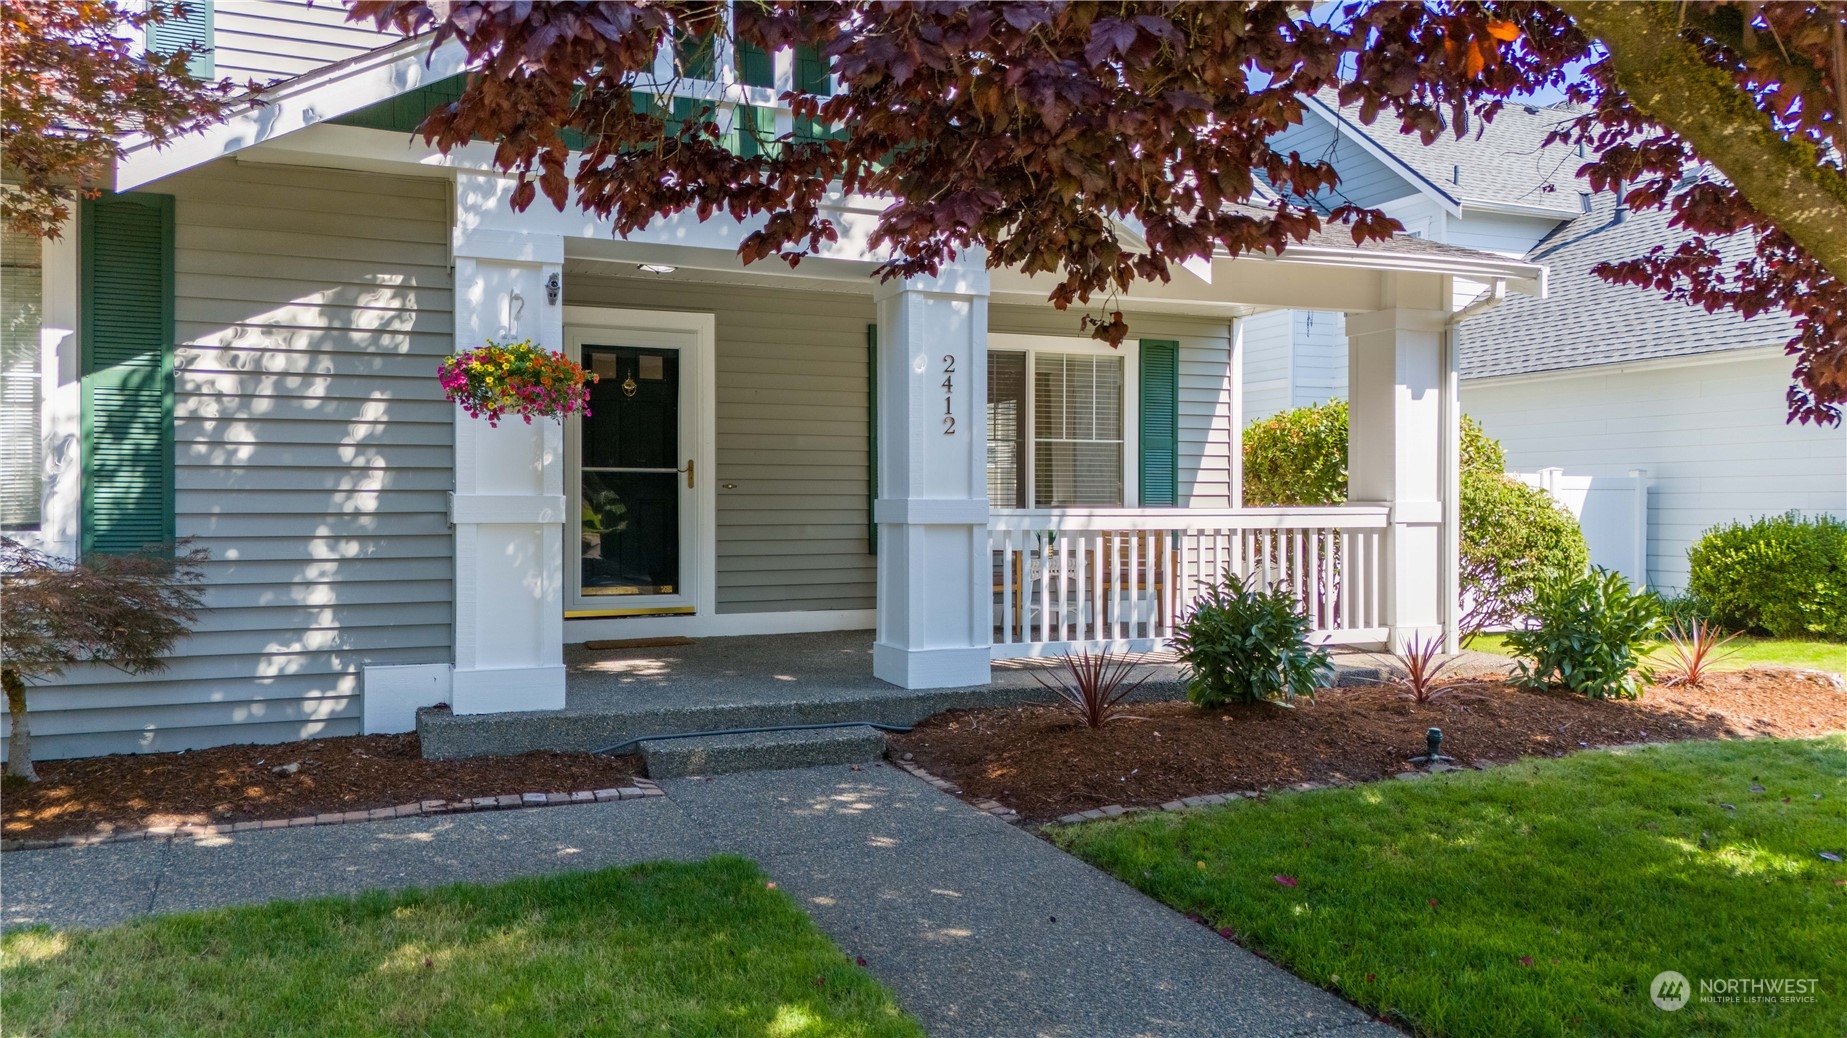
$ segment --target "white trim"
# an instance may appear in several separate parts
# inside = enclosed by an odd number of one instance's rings
[[[1675,368],[1685,368],[1757,361],[1786,356],[1785,347],[1777,346],[1745,347],[1676,356],[1571,367],[1517,374],[1464,377],[1462,383],[1464,389],[1473,386],[1502,386],[1555,381],[1583,377],[1605,377],[1633,373],[1643,373]]]
[[[6,532],[8,537],[57,557],[74,558],[79,554],[82,486],[81,412],[80,281],[81,277],[79,207],[75,206],[58,239],[42,239],[40,257],[40,383],[39,428],[41,444],[41,490],[38,527]]]
[[[1257,258],[1276,263],[1305,263],[1329,267],[1342,267],[1457,276],[1479,280],[1507,279],[1510,290],[1545,298],[1548,293],[1549,268],[1543,265],[1482,252],[1477,255],[1456,255],[1452,252],[1405,253],[1319,245],[1296,244],[1288,246],[1280,255],[1264,254]]]
[[[863,630],[870,632],[876,627],[876,610],[858,609],[708,614],[704,615],[566,619],[565,624],[565,644],[576,644],[588,640],[677,636],[696,637],[719,637]]]
[[[432,48],[425,36],[370,51],[279,83],[257,95],[258,103],[239,110],[221,122],[158,147],[145,139],[130,143],[116,166],[116,191],[126,191],[391,98],[466,71],[469,63],[463,46],[452,39]]]
[[[453,667],[446,663],[403,665],[361,665],[362,734],[400,733],[416,731],[416,713],[418,709],[449,702],[452,692]]]
[[[1029,495],[1035,486],[1036,449],[1034,445],[1035,367],[1037,353],[1089,355],[1121,358],[1124,365],[1121,408],[1122,433],[1123,497],[1121,507],[1134,508],[1139,501],[1140,444],[1139,439],[1140,414],[1139,358],[1140,338],[1130,337],[1117,348],[1092,338],[989,332],[987,352],[1024,352],[1028,354],[1023,419],[1025,480]],[[986,390],[983,386],[982,397],[985,421]],[[1037,507],[1036,502],[1028,502],[1028,507]]]
[[[575,357],[588,340],[611,332],[648,337],[651,341],[628,343],[639,346],[674,348],[681,350],[682,437],[691,439],[691,458],[694,463],[693,515],[682,517],[682,567],[685,589],[681,594],[582,598],[577,585],[581,573],[574,547],[581,543],[581,508],[566,507],[566,543],[574,548],[565,555],[565,610],[693,607],[696,616],[712,616],[716,611],[716,511],[715,418],[716,321],[713,313],[638,310],[588,306],[565,306],[565,350]],[[579,480],[581,419],[573,415],[565,427],[566,501],[572,501]],[[619,618],[615,622],[627,624],[643,618]],[[690,552],[683,541],[692,540]]]

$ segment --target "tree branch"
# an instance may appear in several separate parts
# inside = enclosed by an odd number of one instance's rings
[[[1640,112],[1684,138],[1700,156],[1721,171],[1752,205],[1798,243],[1836,279],[1847,279],[1847,178],[1825,164],[1811,143],[1786,138],[1724,71],[1704,61],[1693,44],[1682,38],[1673,3],[1600,0],[1563,0],[1557,4],[1608,50],[1617,81]]]

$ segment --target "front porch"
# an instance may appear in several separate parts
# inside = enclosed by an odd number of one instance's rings
[[[523,752],[534,748],[601,751],[650,736],[759,727],[867,722],[905,727],[941,711],[1047,701],[1051,698],[1030,672],[1056,665],[1047,659],[996,659],[989,683],[961,688],[907,690],[872,677],[872,630],[705,638],[682,645],[590,650],[581,645],[566,646],[566,706],[562,709],[467,715],[425,710],[418,720],[425,755],[436,759]],[[1135,656],[1148,679],[1136,696],[1145,699],[1179,698],[1185,693],[1181,671],[1169,652],[1148,652]],[[1340,650],[1329,682],[1376,679],[1382,662],[1369,652]]]
[[[1040,690],[1001,661],[1079,651],[1162,652],[1202,588],[1227,576],[1289,588],[1325,644],[1364,649],[1455,639],[1458,435],[1455,356],[1448,332],[1457,271],[1537,284],[1537,267],[1460,255],[1307,245],[1289,258],[1226,258],[1133,300],[1132,337],[1116,348],[1079,336],[1076,315],[1050,310],[1033,278],[969,261],[933,277],[880,283],[869,276],[875,260],[847,234],[835,252],[788,270],[738,266],[734,226],[681,220],[622,241],[583,215],[510,211],[505,180],[458,174],[455,347],[528,338],[608,367],[590,418],[491,427],[458,415],[456,424],[454,664],[366,667],[367,710],[400,692],[451,708],[421,715],[426,751],[438,756],[551,747],[601,750],[648,734],[861,720],[903,724],[944,709],[1012,701]],[[1350,501],[1313,508],[1242,508],[1242,318],[1274,307],[1344,309],[1350,348]],[[666,637],[710,639],[711,649],[672,658],[584,656],[584,641]],[[837,217],[850,232],[868,215],[859,200],[839,199]],[[844,643],[814,636],[874,628]],[[783,637],[741,648],[740,636]],[[645,450],[621,445],[648,432]]]

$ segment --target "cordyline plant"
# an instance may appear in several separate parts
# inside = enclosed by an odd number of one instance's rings
[[[1461,656],[1453,656],[1447,659],[1439,659],[1442,649],[1442,638],[1423,639],[1414,636],[1403,650],[1392,654],[1403,675],[1392,678],[1403,689],[1405,696],[1420,705],[1426,705],[1447,690],[1448,686],[1439,682],[1443,673],[1458,662]]]
[[[133,675],[163,669],[167,652],[188,633],[200,606],[201,565],[209,555],[203,548],[176,555],[93,555],[79,564],[53,556],[0,536],[0,686],[4,687],[11,730],[5,774],[35,782],[27,713],[27,687],[61,675],[69,666],[101,662]]]
[[[1060,658],[1063,672],[1061,678],[1047,678],[1037,671],[1029,672],[1037,683],[1056,694],[1080,715],[1087,727],[1097,730],[1112,719],[1126,719],[1130,716],[1122,713],[1122,702],[1148,679],[1146,674],[1129,681],[1134,674],[1135,664],[1130,658],[1106,653],[1093,654],[1085,649],[1078,654],[1065,654]]]
[[[1672,661],[1664,684],[1691,687],[1700,687],[1711,668],[1735,654],[1736,650],[1725,647],[1738,636],[1702,618],[1689,623],[1677,620],[1669,627],[1665,636]]]
[[[516,209],[543,195],[562,209],[571,196],[624,235],[680,211],[762,221],[739,245],[746,263],[776,255],[793,264],[839,236],[821,203],[834,190],[888,198],[869,243],[889,250],[882,277],[932,274],[964,252],[1048,278],[1056,307],[1098,300],[1095,335],[1119,343],[1129,329],[1108,301],[1140,281],[1166,281],[1176,263],[1284,247],[1337,222],[1361,242],[1402,229],[1382,212],[1342,202],[1330,163],[1269,146],[1276,133],[1302,121],[1309,96],[1332,90],[1367,123],[1385,113],[1427,142],[1446,132],[1462,138],[1509,100],[1563,87],[1589,110],[1560,137],[1600,149],[1581,170],[1598,189],[1620,185],[1633,208],[1668,207],[1687,244],[1598,270],[1605,278],[1648,285],[1709,309],[1787,309],[1797,322],[1792,418],[1835,422],[1847,393],[1847,176],[1843,176],[1847,3],[1473,2],[1442,3],[901,2],[760,0],[627,3],[353,0],[349,18],[462,44],[477,70],[459,100],[434,109],[421,126],[426,140],[446,151],[480,138],[496,142],[495,165],[519,176]],[[800,124],[835,127],[823,140],[794,137],[742,155],[725,148],[717,105],[671,113],[636,96],[660,91],[653,65],[666,42],[720,38],[766,51],[812,47],[831,72],[833,94],[784,93]],[[1717,241],[1735,233],[1756,243],[1753,259],[1729,269],[1718,262]],[[567,131],[588,142],[574,160]],[[1262,202],[1260,180],[1281,197]]]
[[[15,231],[56,238],[79,194],[93,195],[108,183],[112,165],[129,139],[140,137],[161,143],[222,118],[236,89],[229,80],[208,84],[187,70],[199,49],[191,46],[155,56],[139,43],[147,29],[175,17],[203,0],[138,4],[105,0],[23,0],[0,4],[0,160],[9,190],[3,193],[5,220]]]

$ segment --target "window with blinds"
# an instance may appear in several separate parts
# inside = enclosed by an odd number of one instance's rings
[[[992,508],[1091,506],[1122,506],[1125,502],[1124,457],[1124,362],[1121,356],[994,350],[989,353],[988,398],[988,495]]]
[[[1043,353],[1034,355],[1033,450],[1033,489],[1037,507],[1086,506],[1119,506],[1124,503],[1123,434],[1123,358]]]
[[[1022,351],[990,351],[988,356],[987,459],[988,496],[991,508],[1025,508],[1026,492],[1025,426],[1027,354]]]
[[[41,241],[35,236],[6,229],[0,243],[0,335],[0,529],[36,529],[40,523],[43,452],[40,430],[41,396],[40,348],[42,317]]]

